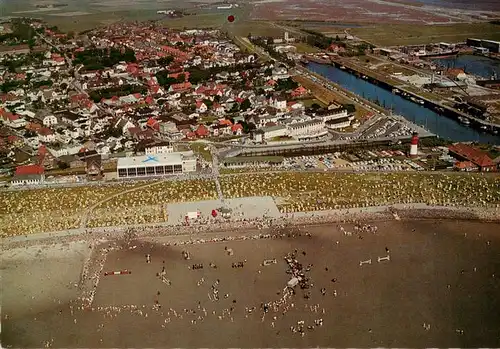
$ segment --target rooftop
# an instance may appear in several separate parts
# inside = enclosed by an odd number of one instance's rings
[[[480,167],[496,166],[495,165],[492,160],[487,154],[480,150],[466,144],[460,143],[450,145],[449,150],[452,152],[470,161]]]
[[[164,165],[175,165],[182,164],[182,161],[187,159],[193,157],[193,151],[187,152],[180,152],[164,154],[148,155],[130,157],[118,158],[117,168],[124,168],[142,166],[146,167]]]

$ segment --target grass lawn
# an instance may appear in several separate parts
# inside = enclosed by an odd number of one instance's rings
[[[201,155],[203,159],[209,162],[213,161],[212,160],[212,156],[209,150],[205,148],[209,147],[204,143],[192,142],[194,143],[190,143],[190,146],[193,151],[194,152]]]
[[[302,102],[306,108],[310,108],[313,104],[317,104],[321,106],[322,107],[326,107],[327,105],[323,103],[319,100],[315,98],[312,98],[308,99],[300,100],[301,104]]]
[[[441,25],[419,25],[419,26],[403,24],[366,26],[348,29],[350,33],[375,45],[388,46],[415,44],[423,44],[437,42],[457,42],[464,41],[469,37],[479,37],[485,39],[496,40],[500,40],[500,26],[487,23],[459,23],[461,24]]]
[[[309,45],[305,43],[297,43],[293,45],[297,48],[297,52],[300,53],[315,53],[321,51],[315,47]]]

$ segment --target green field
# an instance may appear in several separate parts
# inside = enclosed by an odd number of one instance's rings
[[[408,25],[375,25],[348,29],[351,34],[369,42],[375,45],[388,46],[415,44],[423,44],[437,42],[457,42],[464,41],[469,37],[476,37],[484,39],[496,40],[500,40],[500,26],[488,23],[471,23],[473,24],[461,23],[463,24],[418,26]]]
[[[293,45],[297,48],[297,52],[300,53],[314,53],[319,52],[319,49],[316,48],[305,43],[297,43]]]

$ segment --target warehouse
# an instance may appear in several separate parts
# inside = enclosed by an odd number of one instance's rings
[[[176,153],[167,153],[161,154],[119,158],[117,165],[117,172],[118,178],[126,178],[149,177],[166,175],[187,173],[196,171],[196,159],[193,152],[180,152]]]

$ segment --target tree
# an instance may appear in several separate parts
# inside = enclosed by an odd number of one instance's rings
[[[177,80],[177,83],[183,83],[185,80],[185,74],[179,74],[176,80]]]
[[[234,113],[239,111],[239,107],[238,103],[234,103],[230,111],[230,113]]]
[[[319,110],[321,107],[319,104],[315,103],[314,102],[311,106],[311,110],[312,109],[315,111]]]
[[[345,109],[346,109],[348,113],[354,113],[356,109],[354,104],[345,104],[343,105]]]
[[[240,110],[244,111],[248,110],[251,106],[251,101],[250,103],[249,99],[245,99],[241,104],[240,106]]]
[[[213,104],[213,102],[211,100],[207,99],[203,99],[203,103],[208,107],[206,108],[211,108]]]
[[[157,60],[158,64],[164,67],[168,66],[169,65],[174,61],[174,57],[172,56],[168,56],[166,57],[162,57]]]
[[[58,164],[59,169],[64,170],[70,168],[70,165],[65,162],[61,161],[59,161]]]

